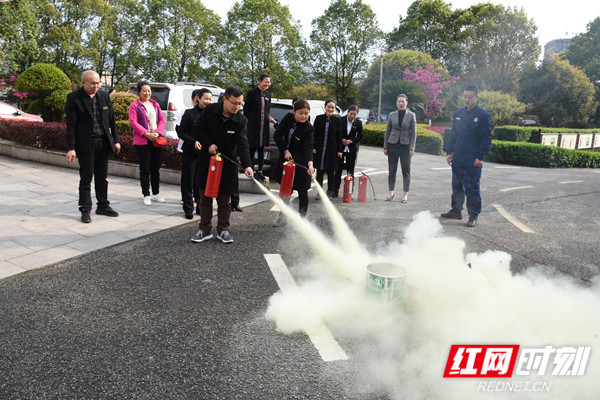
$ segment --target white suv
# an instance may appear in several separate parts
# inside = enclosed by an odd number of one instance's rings
[[[221,94],[224,93],[224,89],[214,85],[205,83],[178,82],[174,84],[164,83],[152,83],[151,81],[150,85],[152,92],[151,98],[158,102],[165,118],[166,124],[165,135],[169,138],[178,138],[176,131],[176,121],[179,115],[187,109],[193,107],[191,95],[194,90],[205,88],[209,89],[213,95],[213,102],[217,102]],[[128,92],[137,95],[137,83],[130,83]]]

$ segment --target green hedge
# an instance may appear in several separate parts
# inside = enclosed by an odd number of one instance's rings
[[[541,133],[594,133],[600,132],[598,129],[577,129],[540,127],[507,126],[499,126],[494,128],[492,133],[493,139],[503,141],[522,142],[541,143]]]
[[[416,152],[438,155],[442,154],[443,139],[441,135],[418,125],[417,128],[417,139],[415,149]],[[386,128],[386,124],[369,124],[363,126],[363,139],[361,140],[361,144],[383,147],[383,142]]]
[[[555,168],[600,168],[600,153],[587,151],[574,150],[532,143],[504,141],[493,140],[491,150],[486,157],[486,161],[508,164],[536,167]]]

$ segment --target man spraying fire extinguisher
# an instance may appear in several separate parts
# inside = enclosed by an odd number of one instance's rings
[[[197,182],[200,192],[200,216],[199,231],[191,238],[191,242],[202,242],[213,238],[212,229],[213,198],[217,199],[217,238],[225,243],[232,243],[233,239],[229,231],[231,208],[230,197],[237,190],[238,166],[234,161],[238,156],[247,176],[252,177],[253,171],[249,154],[249,146],[246,133],[247,129],[247,120],[240,111],[243,101],[243,90],[236,86],[229,86],[225,91],[222,101],[208,105],[193,128],[202,146],[198,161]],[[220,172],[220,178],[213,175],[216,171]]]

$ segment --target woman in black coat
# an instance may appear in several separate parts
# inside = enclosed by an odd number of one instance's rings
[[[314,174],[313,163],[313,155],[314,129],[309,120],[310,116],[310,106],[304,99],[298,99],[293,106],[293,113],[288,114],[282,119],[277,128],[274,135],[274,139],[280,151],[280,156],[277,163],[274,167],[272,175],[273,180],[280,183],[283,169],[284,162],[293,160],[297,165],[294,177],[293,190],[297,190],[299,199],[299,211],[300,215],[305,216],[308,208],[308,191],[311,185],[311,178]],[[286,223],[282,212],[274,226],[282,226]]]
[[[325,101],[325,114],[317,116],[314,123],[315,133],[314,150],[313,150],[317,173],[317,181],[319,185],[323,186],[324,175],[327,174],[328,178],[328,188],[327,193],[330,198],[333,196],[335,184],[334,179],[334,173],[338,168],[340,159],[342,155],[342,134],[340,120],[337,116],[333,116],[336,104],[334,100],[330,99]],[[320,199],[318,194],[316,200]]]
[[[258,167],[256,174],[256,179],[265,180],[262,171],[264,164],[264,148],[270,145],[270,128],[269,123],[277,123],[270,115],[271,95],[267,89],[271,86],[271,81],[270,74],[262,73],[259,78],[258,86],[247,93],[245,100],[243,112],[248,121],[247,128],[247,133],[250,149],[250,157],[252,161],[252,168],[255,165],[254,154],[257,153],[257,158],[256,162]]]

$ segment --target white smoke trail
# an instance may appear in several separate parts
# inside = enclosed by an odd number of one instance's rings
[[[364,295],[364,280],[341,280],[326,270],[339,268],[339,262],[317,256],[297,268],[310,265],[311,278],[301,283],[298,291],[290,295],[274,294],[270,300],[266,316],[283,333],[302,332],[307,325],[320,320],[325,321],[336,336],[354,344],[347,351],[356,370],[357,390],[367,392],[376,387],[395,399],[434,399],[513,398],[574,399],[598,399],[600,392],[600,370],[595,352],[600,348],[600,319],[596,316],[600,305],[600,285],[583,289],[567,279],[548,278],[534,267],[521,276],[510,273],[510,254],[496,251],[464,255],[465,244],[461,239],[442,236],[442,225],[428,212],[420,212],[405,231],[403,242],[390,244],[378,254],[369,256],[364,248],[345,256],[344,260],[350,259],[364,271],[369,263],[382,261],[400,264],[408,269],[408,283],[402,309],[394,314],[385,306],[372,303]],[[524,347],[565,346],[592,346],[585,377],[532,376],[511,378],[512,382],[545,381],[551,383],[551,391],[542,393],[519,392],[477,393],[478,379],[442,378],[451,344],[518,344]]]

